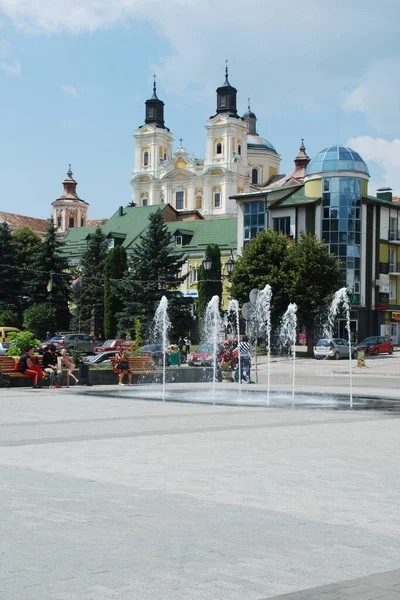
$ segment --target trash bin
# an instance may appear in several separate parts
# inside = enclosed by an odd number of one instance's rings
[[[180,354],[179,350],[176,352],[170,352],[169,355],[169,365],[172,366],[180,366]]]
[[[359,350],[357,350],[357,367],[364,367],[365,365],[365,351],[361,349]]]
[[[89,365],[85,363],[80,363],[79,366],[79,381],[81,385],[90,385],[89,382]]]

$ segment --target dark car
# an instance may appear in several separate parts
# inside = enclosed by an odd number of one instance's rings
[[[382,353],[386,353],[393,354],[393,343],[391,339],[386,337],[377,336],[375,337],[370,337],[366,338],[357,346],[357,350],[364,350],[365,354],[376,355]]]
[[[163,350],[162,345],[158,344],[148,344],[143,346],[139,349],[139,353],[143,355],[147,355],[151,356],[153,360],[155,365],[159,366],[163,366],[163,354],[164,354]],[[166,352],[166,365],[168,365],[168,356]]]
[[[51,344],[55,345],[57,351],[64,349],[68,350],[73,349],[78,349],[88,354],[92,354],[96,345],[98,345],[98,341],[94,340],[93,337],[88,334],[76,334],[72,333],[63,335],[55,336],[48,341],[41,343],[39,347],[39,352],[43,353],[47,347]]]
[[[84,358],[82,362],[83,362],[91,367],[100,367],[109,366],[112,364],[110,359],[116,355],[118,351],[117,350],[105,351],[107,352],[98,353],[92,356]]]

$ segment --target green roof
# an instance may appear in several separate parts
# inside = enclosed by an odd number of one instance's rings
[[[221,250],[228,249],[237,249],[237,217],[228,217],[222,218],[198,220],[190,221],[191,237],[190,242],[181,246],[174,247],[185,253],[204,251],[207,245],[212,244],[218,244]],[[182,232],[182,230],[179,226],[179,222],[166,223],[171,234],[173,234],[177,231]],[[186,226],[189,221],[185,221]]]
[[[283,207],[287,207],[309,205],[317,203],[321,198],[310,198],[305,195],[305,189],[304,185],[299,188],[297,187],[293,193],[269,205],[268,209],[277,209]]]
[[[381,205],[390,208],[400,210],[400,205],[395,202],[387,200],[373,196],[368,195],[366,199],[374,203],[375,204]]]

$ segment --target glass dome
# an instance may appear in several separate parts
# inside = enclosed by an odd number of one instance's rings
[[[369,176],[369,171],[367,165],[358,153],[350,148],[342,146],[337,146],[336,145],[324,149],[314,156],[307,166],[305,173],[305,177],[319,173],[335,171],[350,171],[363,173]]]

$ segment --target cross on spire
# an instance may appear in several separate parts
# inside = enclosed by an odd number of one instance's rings
[[[179,140],[180,144],[180,147],[183,147],[183,140],[182,136]]]
[[[226,65],[225,72],[227,78],[228,76],[228,59],[225,60]]]
[[[250,97],[247,98],[248,104],[248,110],[250,110],[250,99],[251,101]]]

